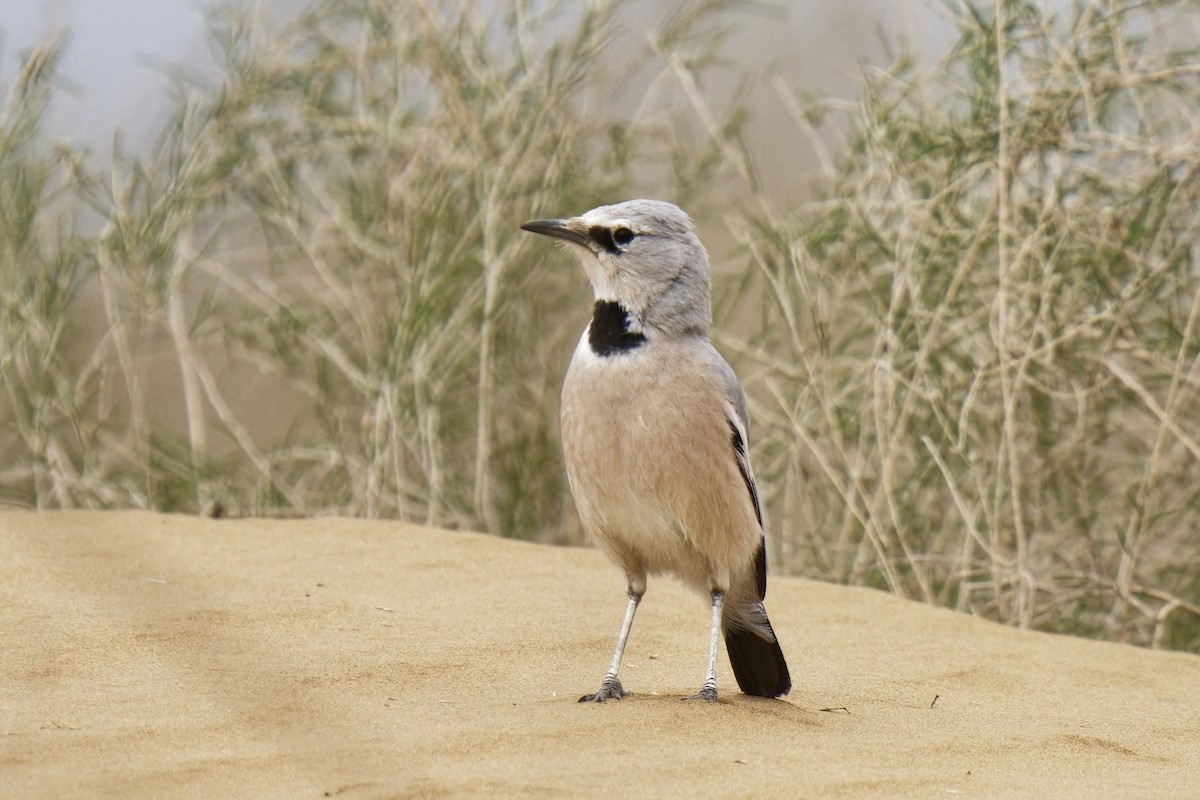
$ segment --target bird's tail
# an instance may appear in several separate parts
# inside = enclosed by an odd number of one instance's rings
[[[791,677],[785,659],[761,602],[728,611],[723,615],[722,625],[727,651],[735,677],[740,688],[747,695],[775,698],[787,694],[791,687]]]

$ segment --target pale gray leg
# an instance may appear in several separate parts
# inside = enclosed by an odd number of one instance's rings
[[[701,690],[696,694],[683,698],[687,700],[701,700],[712,703],[717,701],[716,674],[716,666],[719,648],[724,592],[719,590],[714,590],[711,594],[712,614],[710,646],[707,675],[706,680]]]
[[[579,702],[603,702],[610,699],[621,699],[629,693],[623,688],[618,678],[618,672],[625,647],[630,631],[635,612],[644,592],[644,580],[640,591],[636,591],[632,583],[629,590],[627,608],[614,651],[610,667],[598,692],[580,697]]]

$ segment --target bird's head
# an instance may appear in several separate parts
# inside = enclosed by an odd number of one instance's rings
[[[595,208],[575,218],[534,220],[521,226],[524,230],[549,236],[568,242],[578,250],[598,301],[617,302],[628,312],[640,330],[669,336],[707,332],[711,319],[708,255],[694,231],[691,219],[675,205],[661,201],[640,199]]]

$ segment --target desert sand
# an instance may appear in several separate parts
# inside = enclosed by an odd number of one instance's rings
[[[621,575],[594,550],[544,546],[397,523],[338,519],[217,521],[137,512],[8,512],[0,512],[0,795],[6,798],[242,798],[545,797],[1200,798],[1200,657],[1021,631],[871,591],[772,575],[767,601],[772,620],[791,663],[795,689],[781,701],[739,695],[726,662],[718,675],[721,697],[716,705],[680,701],[703,681],[708,601],[665,578],[652,581],[635,623],[621,676],[631,697],[602,705],[575,702],[602,679],[625,602]]]

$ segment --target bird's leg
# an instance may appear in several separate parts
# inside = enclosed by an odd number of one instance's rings
[[[716,676],[716,667],[721,626],[724,592],[720,590],[713,590],[711,594],[712,614],[710,646],[707,675],[704,685],[698,693],[683,699],[690,700],[701,700],[715,704],[717,699]]]
[[[614,651],[610,667],[598,692],[580,697],[579,702],[603,702],[610,699],[621,699],[628,694],[618,679],[618,672],[635,613],[645,590],[645,579],[637,580],[631,579],[629,584],[627,608]]]

